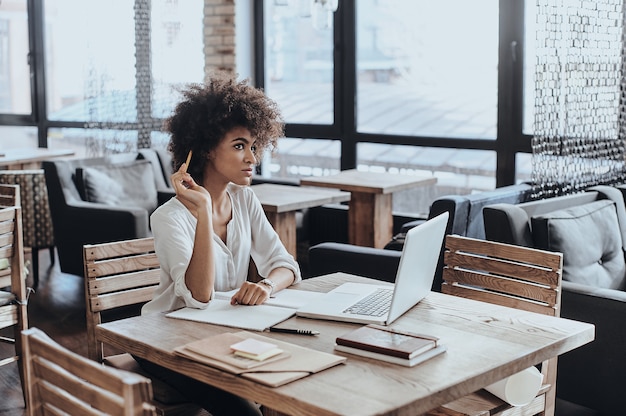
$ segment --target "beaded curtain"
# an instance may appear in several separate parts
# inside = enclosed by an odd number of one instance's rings
[[[536,187],[535,198],[542,198],[581,191],[592,185],[623,183],[625,178],[624,165],[624,134],[626,129],[623,69],[623,34],[624,10],[623,0],[576,1],[570,0],[537,0],[536,27],[536,60],[534,137],[532,141],[533,161],[532,180]]]
[[[100,68],[95,64],[90,64],[85,91],[85,99],[87,103],[89,114],[89,121],[84,126],[90,132],[86,141],[89,156],[100,156],[104,154],[133,151],[139,148],[151,148],[151,140],[150,133],[153,122],[151,116],[152,109],[151,104],[152,91],[151,86],[150,37],[151,33],[150,24],[151,0],[134,0],[135,54],[135,80],[134,97],[111,90],[107,81],[110,76],[105,68]],[[136,113],[136,124],[132,122]]]

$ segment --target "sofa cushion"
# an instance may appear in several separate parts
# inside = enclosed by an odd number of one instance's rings
[[[114,206],[138,206],[144,208],[150,213],[157,207],[157,192],[153,170],[150,162],[146,160],[139,160],[134,162],[95,166],[81,167],[76,168],[76,181],[79,192],[85,201],[96,202]]]
[[[600,200],[531,217],[531,224],[536,248],[562,252],[564,261],[563,278],[565,280],[601,288],[623,289],[626,272],[626,268],[615,204],[612,200]]]

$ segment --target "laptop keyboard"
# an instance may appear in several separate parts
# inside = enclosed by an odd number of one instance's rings
[[[373,316],[381,316],[388,312],[390,307],[393,293],[393,288],[388,289],[380,288],[373,293],[354,304],[342,312],[346,313]]]

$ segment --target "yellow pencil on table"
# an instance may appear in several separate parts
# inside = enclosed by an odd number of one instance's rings
[[[186,172],[189,166],[190,161],[192,156],[192,150],[190,150],[187,157],[185,164],[185,172]]]

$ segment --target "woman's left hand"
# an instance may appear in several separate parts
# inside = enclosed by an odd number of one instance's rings
[[[246,305],[258,305],[264,303],[270,297],[271,291],[271,287],[247,281],[245,281],[239,290],[231,299],[230,303],[233,305],[237,304]]]

